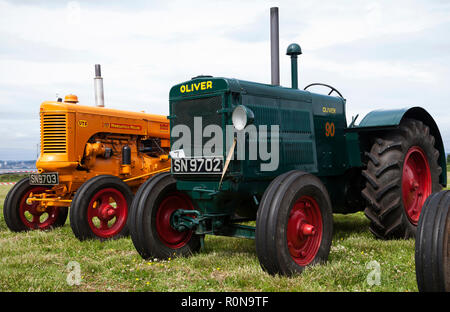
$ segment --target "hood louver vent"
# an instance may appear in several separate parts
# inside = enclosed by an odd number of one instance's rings
[[[67,139],[67,118],[66,114],[41,114],[41,141],[42,153],[66,153]]]

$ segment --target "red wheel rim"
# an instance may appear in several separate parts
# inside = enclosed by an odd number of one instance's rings
[[[168,247],[172,249],[177,249],[186,245],[191,239],[193,232],[192,230],[182,231],[178,231],[171,226],[171,217],[174,212],[179,209],[188,210],[193,210],[193,206],[189,197],[183,193],[177,192],[171,194],[162,200],[158,208],[156,216],[156,230],[162,242]]]
[[[97,192],[92,198],[89,204],[87,212],[89,226],[95,235],[104,238],[110,238],[120,233],[126,224],[128,212],[128,205],[123,193],[114,188],[106,188]]]
[[[36,186],[29,189],[22,198],[20,202],[19,209],[20,218],[24,225],[30,229],[38,229],[45,230],[51,228],[57,219],[59,212],[59,207],[49,207],[43,208],[38,202],[34,202],[28,205],[27,200],[31,192],[32,193],[37,195],[38,194],[46,193],[45,192],[48,188],[40,186]]]
[[[409,220],[412,224],[417,225],[423,204],[432,191],[432,182],[430,170],[427,158],[423,150],[417,146],[413,146],[408,150],[403,164],[402,179],[402,195],[403,205]]]
[[[305,266],[312,262],[316,255],[320,246],[322,238],[322,219],[319,206],[315,199],[309,196],[301,196],[294,204],[290,212],[287,229],[287,242],[290,254],[294,261],[301,266]]]

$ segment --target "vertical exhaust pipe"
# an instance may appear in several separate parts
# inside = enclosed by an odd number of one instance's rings
[[[95,64],[95,75],[94,82],[95,98],[95,102],[97,107],[104,107],[104,94],[103,83],[103,79],[101,76],[101,68],[99,64]]]
[[[286,54],[291,56],[291,72],[292,88],[294,89],[298,89],[298,73],[297,56],[303,54],[299,45],[295,43],[293,43],[288,46]]]
[[[280,85],[280,81],[279,58],[279,22],[278,7],[271,7],[270,10],[270,29],[271,51],[271,85]]]

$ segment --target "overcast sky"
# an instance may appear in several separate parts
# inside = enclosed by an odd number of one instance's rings
[[[335,86],[347,100],[347,120],[359,113],[360,119],[371,110],[385,108],[422,106],[434,117],[442,133],[446,150],[450,152],[450,0],[370,1],[355,0],[289,1],[124,1],[0,1],[0,159],[36,159],[36,146],[39,142],[39,106],[41,102],[71,93],[77,94],[82,105],[94,105],[93,77],[95,63],[101,64],[105,93],[105,107],[168,115],[168,94],[171,86],[201,74],[206,74],[266,83],[270,83],[269,8],[279,6],[280,24],[281,85],[290,87],[290,66],[285,51],[289,43],[296,42],[301,45],[303,52],[299,59],[299,84],[301,88],[312,82],[323,82]]]

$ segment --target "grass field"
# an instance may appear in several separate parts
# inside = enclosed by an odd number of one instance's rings
[[[0,182],[10,182],[17,181],[28,175],[26,174],[19,174],[13,173],[15,174],[1,174],[0,177]]]
[[[414,240],[403,240],[383,241],[375,239],[368,230],[368,222],[362,212],[349,215],[334,215],[334,235],[329,260],[326,264],[308,268],[302,275],[291,278],[267,275],[261,269],[256,255],[254,241],[234,238],[207,236],[205,240],[205,250],[189,258],[178,258],[167,261],[144,261],[138,254],[129,238],[105,242],[92,241],[80,242],[73,236],[68,219],[64,227],[48,232],[37,231],[22,233],[12,233],[7,228],[1,211],[0,219],[0,291],[212,291],[312,291],[379,291],[412,292],[417,291],[414,256]],[[81,284],[70,286],[67,280],[70,269],[67,264],[74,260],[80,264]],[[377,260],[381,279],[379,285],[367,283],[373,275],[374,267],[368,264]],[[0,207],[3,208],[3,200],[11,186],[0,186]]]

